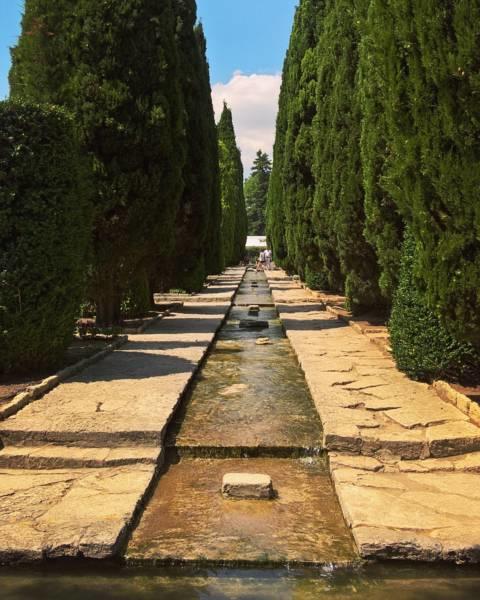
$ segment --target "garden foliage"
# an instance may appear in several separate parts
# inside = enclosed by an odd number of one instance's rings
[[[475,377],[478,366],[480,355],[470,343],[457,341],[440,321],[438,317],[428,306],[415,274],[418,267],[418,256],[417,245],[413,235],[407,233],[403,246],[399,282],[395,294],[389,327],[393,354],[399,368],[412,378],[427,381],[445,378],[467,381]]]
[[[58,365],[72,339],[76,319],[83,294],[88,262],[91,216],[89,176],[89,166],[82,156],[75,138],[72,119],[60,108],[2,101],[0,105],[0,373],[43,369]]]
[[[298,273],[313,285],[344,292],[353,312],[390,308],[394,296],[398,302],[399,267],[405,228],[409,229],[415,248],[415,275],[411,292],[433,319],[428,329],[430,337],[447,335],[463,349],[463,341],[480,345],[480,168],[480,106],[478,102],[480,76],[478,24],[480,5],[474,0],[456,0],[442,5],[406,0],[301,0],[296,15],[284,67],[267,211],[267,231],[277,261],[288,270]],[[463,370],[451,352],[438,368],[443,372]],[[431,377],[432,368],[425,368],[422,376]],[[402,326],[402,320],[396,320],[396,334]]]
[[[248,229],[249,235],[256,236],[265,235],[266,229],[265,218],[266,220],[266,207],[270,175],[271,173],[271,162],[267,154],[259,150],[257,153],[252,169],[251,174],[245,182],[244,191],[248,222]]]
[[[181,285],[198,290],[206,273],[221,270],[220,235],[220,205],[216,135],[203,33],[194,30],[196,17],[194,0],[107,0],[100,2],[96,0],[26,0],[20,40],[12,52],[13,65],[10,76],[12,97],[62,105],[73,113],[79,138],[90,161],[94,179],[93,257],[89,290],[96,303],[98,323],[106,325],[119,320],[122,301],[131,304],[132,297],[139,294],[131,289],[137,285],[149,295],[163,286]]]
[[[243,169],[240,152],[237,146],[231,111],[225,103],[217,128],[220,159],[220,169],[222,212],[222,237],[224,261],[227,266],[236,264],[244,257],[248,226],[243,184]]]
[[[176,0],[175,11],[177,15],[177,38],[182,79],[182,90],[187,118],[186,127],[187,154],[183,172],[184,187],[176,220],[175,243],[174,257],[170,263],[173,268],[170,275],[172,287],[178,287],[190,291],[198,291],[202,286],[207,274],[220,272],[222,268],[222,256],[220,232],[221,211],[218,149],[216,129],[210,87],[209,70],[205,54],[206,44],[202,26],[196,26],[196,11],[195,0]]]

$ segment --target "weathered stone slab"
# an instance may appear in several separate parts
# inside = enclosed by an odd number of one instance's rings
[[[473,424],[468,422],[461,422],[461,421],[427,428],[426,435],[428,442],[431,456],[436,457],[457,455],[469,452],[480,450],[480,428]]]
[[[424,431],[420,430],[408,430],[384,428],[377,430],[365,430],[361,432],[362,440],[362,453],[366,455],[374,455],[386,451],[394,455],[404,459],[416,459],[428,457],[428,449]]]
[[[273,496],[273,486],[271,477],[263,474],[241,473],[228,473],[223,476],[222,487],[222,493],[226,498],[255,499],[271,499]]]
[[[26,562],[39,561],[46,558],[75,557],[80,556],[97,559],[111,558],[117,554],[126,535],[127,529],[139,507],[144,494],[155,472],[155,467],[151,465],[136,465],[113,468],[97,469],[77,469],[41,471],[4,469],[0,470],[0,563]]]
[[[346,468],[335,470],[333,476],[339,499],[362,556],[366,558],[399,558],[419,560],[442,560],[476,562],[480,561],[480,486],[477,474],[451,473],[375,473]]]
[[[161,447],[144,447],[140,446],[132,447],[106,448],[87,448],[57,445],[48,445],[46,446],[8,446],[0,451],[0,468],[33,469],[101,468],[143,463],[144,464],[162,464]]]
[[[452,405],[447,404],[443,402],[431,402],[428,404],[420,405],[416,404],[410,405],[406,405],[401,408],[387,411],[386,415],[395,422],[408,429],[421,426],[425,427],[433,424],[457,421],[468,421],[468,417]]]
[[[383,470],[384,466],[382,462],[372,457],[357,455],[340,454],[330,453],[329,456],[329,461],[330,469],[332,472],[338,469],[347,467],[349,468],[375,472]]]

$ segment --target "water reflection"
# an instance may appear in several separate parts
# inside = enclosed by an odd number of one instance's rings
[[[44,569],[35,571],[22,569],[2,571],[0,575],[0,596],[2,600],[100,600],[120,599],[151,600],[224,600],[317,600],[325,598],[339,600],[355,598],[361,600],[471,600],[480,595],[480,569],[419,565],[409,566],[393,565],[373,565],[355,570],[212,570],[169,569],[153,570],[132,570],[112,569],[72,571]]]

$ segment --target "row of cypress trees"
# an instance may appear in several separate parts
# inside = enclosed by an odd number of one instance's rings
[[[284,67],[267,212],[267,230],[278,263],[302,276],[311,286],[345,292],[350,307],[355,313],[371,309],[390,310],[398,297],[405,301],[405,289],[411,287],[416,299],[431,313],[430,337],[440,330],[458,359],[458,343],[470,358],[480,343],[480,217],[478,195],[480,188],[480,106],[478,99],[480,81],[478,21],[480,6],[477,0],[454,0],[443,5],[412,0],[300,0]],[[428,352],[428,340],[424,340],[421,353],[412,329],[405,340],[402,318],[392,320],[392,337],[397,358],[402,354],[404,369],[427,379],[436,370],[434,365],[420,367],[422,352]],[[400,279],[410,282],[397,294]]]
[[[151,308],[152,292],[175,287],[192,291],[200,289],[207,274],[220,272],[225,264],[237,262],[246,229],[241,162],[232,127],[227,161],[234,162],[232,184],[225,186],[224,157],[221,122],[218,133],[214,118],[204,33],[196,18],[196,0],[76,0],[26,0],[21,35],[12,55],[10,78],[11,98],[0,110],[0,130],[11,142],[0,147],[0,178],[2,182],[2,248],[12,247],[0,256],[0,327],[4,349],[11,348],[1,359],[0,371],[48,366],[56,362],[70,341],[81,298],[95,302],[97,325],[108,326],[120,322],[122,314],[139,315]],[[225,197],[241,193],[236,209],[239,214],[231,231],[224,226],[229,220]],[[26,355],[27,338],[35,333],[39,342]],[[57,242],[50,244],[40,242],[42,227]],[[29,323],[29,332],[23,338],[15,323]],[[53,275],[35,286],[46,268]],[[36,286],[42,292],[42,303],[35,295]],[[230,243],[234,249],[229,255],[223,249]],[[71,208],[76,194],[78,207]]]

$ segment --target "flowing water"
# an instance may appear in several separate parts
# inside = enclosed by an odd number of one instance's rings
[[[311,569],[305,570],[171,569],[167,568],[148,570],[123,570],[108,568],[81,570],[26,570],[22,569],[3,571],[0,577],[0,596],[2,600],[223,600],[342,600],[350,599],[371,600],[474,600],[480,596],[480,572],[468,568],[398,565],[375,565],[353,570]]]
[[[480,596],[480,569],[398,564],[360,564],[333,490],[325,460],[320,451],[321,426],[302,373],[282,329],[263,274],[247,273],[232,309],[212,351],[167,435],[168,461],[127,549],[127,559],[134,567],[53,565],[47,568],[0,570],[0,600],[14,600],[145,599],[189,600],[198,599],[306,600],[353,598],[379,600],[388,596],[390,600],[469,600]],[[271,501],[225,500],[219,491],[224,473],[231,472],[263,472],[271,475],[277,497]],[[268,328],[241,328],[240,321],[250,319],[268,321]],[[259,315],[248,314],[250,304],[260,305]],[[269,344],[256,344],[261,337],[268,337]],[[187,562],[182,568],[168,565]],[[238,568],[248,563],[251,568]]]

